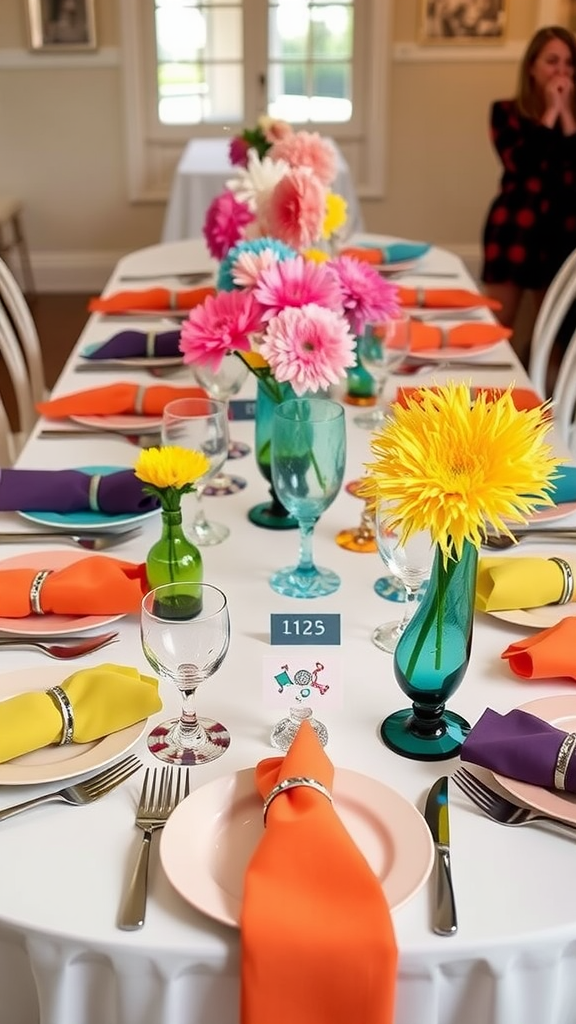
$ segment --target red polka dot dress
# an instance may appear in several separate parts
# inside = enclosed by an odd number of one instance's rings
[[[484,248],[484,262],[481,276],[484,283],[514,283],[525,289],[546,288],[570,252],[576,248],[576,135],[564,136],[559,128],[550,129],[520,115],[515,100],[494,102],[491,112],[491,138],[504,168],[499,191],[489,210],[483,236]]]

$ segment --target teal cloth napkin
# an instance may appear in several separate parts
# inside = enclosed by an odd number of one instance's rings
[[[359,247],[374,249],[380,249],[383,255],[383,262],[399,262],[418,258],[426,254],[431,247],[429,243],[404,242],[392,243],[382,246],[366,241],[357,243]]]
[[[566,502],[572,502],[576,501],[576,466],[567,465],[558,468],[558,477],[554,482],[554,489],[550,494],[557,505]]]

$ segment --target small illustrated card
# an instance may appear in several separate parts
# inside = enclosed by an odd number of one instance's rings
[[[288,713],[291,707],[310,707],[315,717],[322,718],[322,713],[326,710],[342,709],[343,701],[341,659],[337,651],[319,647],[315,649],[308,647],[300,648],[293,647],[284,649],[277,648],[274,654],[263,656],[263,693],[264,705]]]

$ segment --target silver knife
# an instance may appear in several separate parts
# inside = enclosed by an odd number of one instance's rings
[[[457,919],[451,873],[449,845],[448,778],[445,776],[438,779],[428,794],[425,810],[425,819],[431,832],[436,852],[436,891],[434,907],[433,929],[436,934],[447,936],[455,934],[457,930]]]

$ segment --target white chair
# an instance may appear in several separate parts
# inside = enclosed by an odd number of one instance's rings
[[[12,465],[16,454],[12,436],[12,430],[6,410],[1,398],[0,399],[0,467],[8,467]]]
[[[18,250],[24,286],[29,293],[34,293],[35,287],[27,243],[22,224],[22,202],[14,196],[0,195],[0,255],[12,252],[14,248]]]
[[[576,331],[575,331],[569,343],[562,360],[553,393],[554,413],[555,425],[562,439],[568,447],[572,455],[576,457]]]
[[[546,380],[549,361],[553,346],[565,317],[576,298],[576,249],[565,261],[548,288],[534,325],[531,342],[528,370],[530,378],[535,389],[543,398],[546,394]]]
[[[12,322],[13,327],[23,351],[28,370],[33,401],[38,402],[46,398],[47,394],[41,346],[35,324],[27,302],[17,281],[6,262],[0,259],[0,301],[4,306]]]
[[[9,377],[15,400],[18,419],[18,428],[13,431],[8,425],[8,451],[11,462],[17,457],[37,418],[28,370],[23,352],[11,321],[1,302],[0,305],[0,355],[4,362]]]

